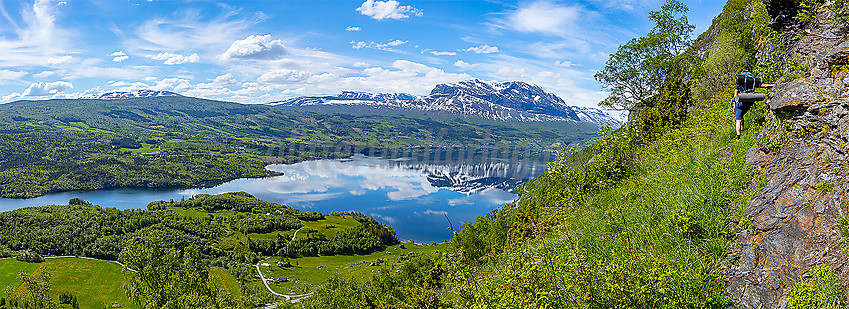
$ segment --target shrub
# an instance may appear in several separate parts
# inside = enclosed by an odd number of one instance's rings
[[[652,142],[658,139],[666,132],[680,125],[684,120],[686,116],[688,107],[691,101],[690,88],[681,83],[681,79],[674,77],[669,79],[660,96],[654,106],[644,108],[640,113],[639,122],[639,126],[643,139],[648,142]]]
[[[819,308],[832,309],[844,308],[842,301],[844,296],[839,284],[839,279],[835,276],[831,267],[827,265],[822,264],[810,268],[811,280],[803,280],[796,283],[791,291],[789,299],[789,307],[795,309],[821,309]]]

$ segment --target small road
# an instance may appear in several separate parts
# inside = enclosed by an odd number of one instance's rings
[[[91,260],[96,261],[111,262],[119,265],[123,268],[128,270],[129,271],[134,272],[138,272],[138,271],[127,267],[127,266],[122,263],[118,261],[110,260],[99,259],[95,258],[78,256],[47,256],[42,258],[47,259],[52,259],[73,258]],[[8,258],[1,258],[4,259],[14,259],[14,257],[10,257]]]
[[[263,283],[270,293],[275,295],[280,296],[286,299],[286,301],[293,301],[293,300],[312,295],[314,293],[309,293],[297,295],[291,295],[281,294],[276,292],[271,289],[268,283],[270,279],[266,279],[260,269],[260,264],[275,256],[273,255],[258,262],[255,267]],[[302,227],[295,231],[292,238],[290,241],[294,241],[298,233],[304,227]],[[277,305],[275,304],[268,304],[271,305]]]

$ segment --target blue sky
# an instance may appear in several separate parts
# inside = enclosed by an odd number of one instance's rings
[[[594,106],[607,95],[592,77],[621,43],[648,32],[653,25],[647,19],[648,11],[660,8],[662,0],[536,0],[526,1],[318,0],[211,1],[195,0],[0,0],[0,103],[24,99],[74,98],[110,91],[132,91],[142,89],[167,90],[191,96],[247,103],[264,103],[298,96],[334,94],[346,90],[378,92],[402,92],[426,96],[435,85],[474,78],[496,81],[524,81],[536,84],[562,97],[571,105]],[[694,36],[706,29],[725,1],[683,0],[690,7],[689,20],[698,27]]]

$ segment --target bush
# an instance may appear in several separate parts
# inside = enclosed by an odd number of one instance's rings
[[[690,88],[681,83],[681,79],[674,77],[668,81],[661,94],[654,106],[644,108],[640,112],[639,123],[640,131],[644,140],[651,142],[655,141],[671,129],[678,127],[685,120],[687,113],[687,108],[691,103]]]

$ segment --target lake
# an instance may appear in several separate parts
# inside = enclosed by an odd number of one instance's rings
[[[517,196],[514,192],[518,184],[537,176],[546,168],[545,164],[492,159],[474,163],[464,161],[428,163],[410,159],[386,159],[354,155],[351,159],[310,161],[285,165],[281,164],[269,165],[267,169],[283,172],[283,176],[237,179],[211,188],[193,189],[120,189],[55,193],[31,199],[0,199],[0,212],[29,206],[52,205],[66,205],[71,198],[79,198],[101,206],[122,209],[145,208],[149,202],[161,200],[179,200],[199,194],[215,194],[238,191],[245,191],[263,200],[288,205],[301,210],[327,213],[333,211],[354,211],[369,215],[395,229],[400,239],[426,243],[447,241],[452,235],[446,215],[456,229],[464,221],[473,221],[477,217],[513,201]]]

